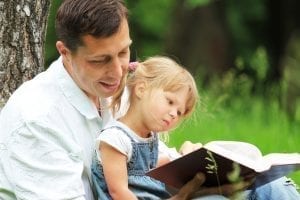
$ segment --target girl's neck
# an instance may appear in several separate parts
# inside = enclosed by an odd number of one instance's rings
[[[118,120],[127,126],[139,136],[143,138],[147,138],[151,136],[151,131],[146,128],[141,122],[140,119],[136,119],[129,116],[128,113],[122,117]]]

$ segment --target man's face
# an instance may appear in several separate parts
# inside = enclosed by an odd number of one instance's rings
[[[65,54],[64,63],[65,67],[78,86],[92,99],[98,97],[105,98],[113,95],[118,91],[123,77],[126,74],[129,62],[130,52],[129,48],[131,43],[129,32],[128,23],[124,19],[118,32],[110,37],[104,38],[96,38],[90,35],[82,36],[83,45],[79,47],[76,52],[70,52]]]

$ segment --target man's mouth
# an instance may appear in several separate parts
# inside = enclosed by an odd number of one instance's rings
[[[119,82],[111,82],[113,83],[105,82],[99,82],[102,86],[108,90],[115,90],[119,87],[119,83],[121,82],[117,81]]]

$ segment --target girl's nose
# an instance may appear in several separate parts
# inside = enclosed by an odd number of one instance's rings
[[[172,119],[175,119],[177,111],[176,113],[176,111],[172,111],[168,114],[170,115]]]

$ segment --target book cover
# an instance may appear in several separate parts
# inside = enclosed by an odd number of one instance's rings
[[[274,153],[263,156],[257,147],[249,143],[233,141],[214,141],[209,143],[208,143],[201,148],[172,161],[164,165],[149,171],[147,175],[163,182],[167,185],[178,189],[194,177],[197,172],[202,172],[206,175],[206,180],[203,185],[208,187],[215,186],[219,186],[224,184],[231,183],[241,180],[247,180],[247,178],[255,176],[255,183],[250,187],[255,187],[259,186],[286,175],[293,171],[300,170],[300,153]]]

